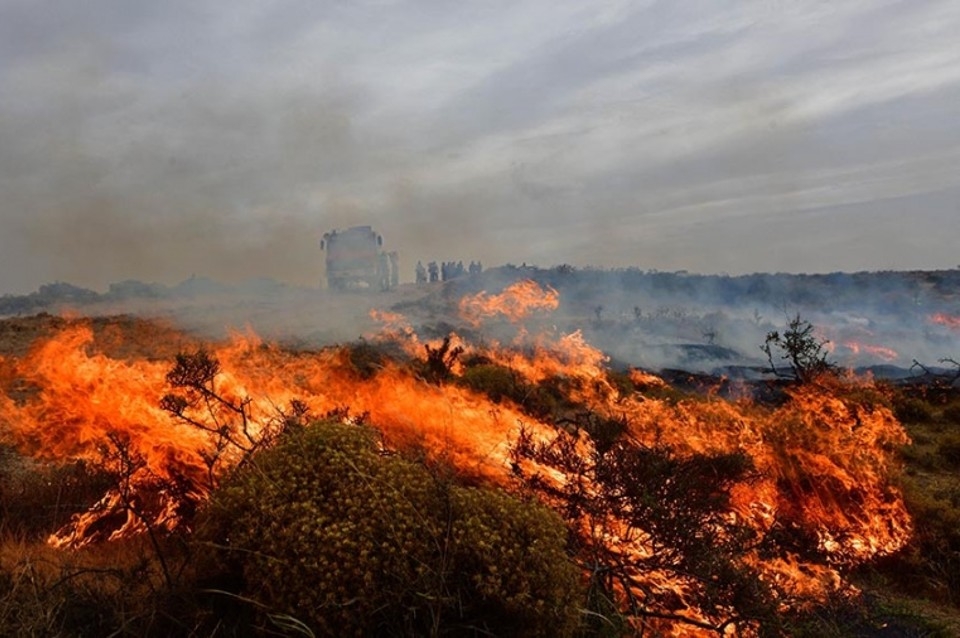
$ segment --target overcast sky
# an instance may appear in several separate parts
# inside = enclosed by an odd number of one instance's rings
[[[335,227],[372,223],[411,272],[416,259],[613,266],[716,272],[865,270],[957,267],[960,258],[960,3],[955,0],[578,1],[288,1],[0,0],[0,293],[23,293],[56,279],[103,290],[108,282],[131,278],[172,283],[194,274],[232,281],[257,276],[316,286],[321,272],[320,235]]]

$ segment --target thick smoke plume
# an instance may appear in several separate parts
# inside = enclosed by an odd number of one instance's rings
[[[758,377],[769,364],[760,348],[769,333],[782,330],[797,314],[815,327],[817,341],[823,341],[829,360],[841,366],[892,378],[903,378],[924,372],[915,362],[937,369],[940,359],[960,359],[960,316],[951,292],[960,284],[960,271],[836,274],[820,276],[758,275],[736,277],[647,272],[634,269],[612,271],[506,266],[425,286],[405,284],[389,292],[336,293],[314,287],[296,287],[261,278],[231,285],[204,278],[190,278],[173,287],[134,281],[118,282],[102,294],[66,284],[47,285],[31,295],[0,298],[0,315],[30,314],[40,311],[77,313],[90,316],[122,314],[165,318],[204,337],[222,339],[232,331],[251,329],[263,338],[296,347],[317,347],[366,337],[382,328],[382,313],[401,312],[418,331],[440,338],[451,330],[508,343],[517,338],[511,315],[543,305],[552,312],[526,318],[532,331],[547,331],[560,335],[578,332],[610,356],[613,366],[637,366],[653,370],[674,369],[732,376]],[[524,292],[534,289],[543,298],[531,307]]]

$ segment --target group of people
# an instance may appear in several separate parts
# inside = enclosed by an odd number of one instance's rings
[[[430,261],[426,267],[423,266],[422,262],[418,261],[416,265],[416,282],[419,286],[428,282],[446,281],[463,276],[467,274],[473,275],[482,272],[482,265],[480,261],[472,261],[465,267],[462,261],[453,262],[453,261],[437,263],[436,261]]]

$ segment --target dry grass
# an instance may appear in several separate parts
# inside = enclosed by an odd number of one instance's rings
[[[161,610],[155,603],[166,586],[156,561],[151,557],[143,538],[73,551],[58,550],[41,542],[28,541],[9,535],[0,540],[0,635],[41,636],[108,635],[135,635],[162,620],[156,617]]]

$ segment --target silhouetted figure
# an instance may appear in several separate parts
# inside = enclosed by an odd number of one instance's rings
[[[390,263],[389,256],[385,253],[380,253],[378,263],[378,272],[379,286],[382,292],[390,289]]]
[[[397,251],[392,251],[388,253],[390,265],[390,285],[391,289],[396,289],[399,284],[399,255]]]
[[[438,281],[439,277],[439,269],[436,261],[432,261],[428,263],[429,281],[432,283]]]
[[[416,276],[416,285],[424,285],[427,281],[427,272],[421,261],[418,261],[415,268]]]

